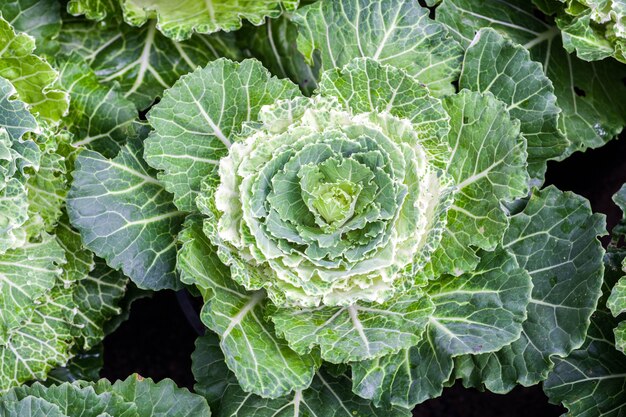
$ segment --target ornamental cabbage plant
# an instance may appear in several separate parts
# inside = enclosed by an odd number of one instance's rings
[[[211,332],[198,340],[193,365],[200,387],[220,415],[269,415],[276,409],[299,415],[328,413],[331,397],[346,405],[346,415],[407,415],[413,405],[440,394],[443,387],[460,378],[464,384],[506,393],[517,384],[532,385],[545,379],[557,360],[581,346],[601,289],[603,250],[597,238],[604,233],[604,217],[593,214],[585,199],[552,187],[540,188],[548,160],[561,159],[573,151],[553,83],[525,48],[492,28],[479,28],[468,42],[457,41],[448,24],[430,19],[428,10],[411,1],[385,1],[384,7],[363,7],[359,0],[317,1],[288,16],[297,29],[297,48],[319,74],[313,94],[306,97],[292,81],[273,77],[257,59],[217,59],[178,79],[146,116],[153,130],[145,140],[128,140],[114,158],[92,149],[79,154],[68,199],[68,215],[90,249],[142,285],[173,288],[194,285],[206,301],[200,316]],[[218,363],[222,372],[206,370]]]

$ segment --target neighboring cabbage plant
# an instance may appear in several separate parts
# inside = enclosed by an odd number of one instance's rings
[[[219,31],[232,31],[240,28],[244,19],[255,25],[260,25],[264,23],[266,17],[274,18],[279,16],[285,11],[290,11],[297,8],[300,0],[185,0],[181,2],[174,2],[167,0],[150,1],[146,0],[110,0],[106,1],[78,0],[70,0],[67,6],[68,12],[74,15],[86,15],[88,19],[100,20],[115,13],[118,7],[122,8],[125,22],[135,26],[141,26],[150,19],[157,19],[156,27],[166,36],[178,41],[190,38],[194,32],[203,33],[211,33]]]
[[[626,248],[624,239],[626,235],[626,216],[613,228],[611,239],[604,259],[605,269],[603,292],[597,311],[593,313],[591,325],[584,345],[565,358],[557,360],[555,366],[544,385],[544,389],[551,402],[563,404],[569,411],[568,415],[579,417],[621,416],[626,412],[626,357],[624,353],[626,342],[624,332],[625,322],[619,316],[625,312],[624,301],[626,297],[624,286],[626,267]],[[626,213],[626,184],[614,195],[613,199],[623,212]]]
[[[91,383],[80,381],[47,387],[39,383],[15,388],[0,396],[0,414],[4,417],[106,417],[110,416],[121,417],[210,417],[211,413],[205,399],[184,389],[178,388],[173,381],[166,379],[156,383],[149,378],[145,379],[135,373],[125,380],[112,383],[104,379]]]
[[[549,187],[539,190],[548,160],[561,158],[570,144],[559,127],[560,113],[552,84],[526,50],[489,29],[480,30],[465,49],[453,39],[445,25],[429,19],[429,12],[413,1],[387,1],[384,8],[360,8],[361,1],[321,1],[299,9],[293,18],[299,28],[298,46],[307,58],[319,57],[320,78],[312,97],[304,97],[294,82],[275,78],[255,59],[234,62],[223,58],[180,78],[146,116],[154,130],[144,141],[129,140],[114,159],[92,149],[79,155],[68,202],[70,220],[80,231],[89,248],[135,280],[177,289],[176,270],[184,284],[195,285],[206,301],[200,317],[213,333],[198,340],[194,366],[197,375],[205,375],[207,366],[223,361],[229,369],[213,387],[203,387],[219,415],[270,415],[272,409],[296,415],[328,415],[328,397],[344,405],[338,415],[409,415],[409,407],[441,393],[444,386],[459,378],[466,384],[505,393],[519,383],[530,386],[546,378],[555,357],[562,357],[581,346],[600,292],[603,251],[597,237],[604,233],[604,219],[581,197]],[[234,385],[222,403],[215,399]]]
[[[82,246],[80,235],[70,226],[65,210],[65,198],[69,188],[74,149],[70,145],[73,137],[60,126],[68,111],[68,93],[60,87],[59,74],[47,61],[34,53],[35,39],[27,34],[16,32],[8,22],[0,17],[0,43],[3,47],[0,53],[0,392],[34,379],[44,380],[52,368],[65,365],[78,351],[86,351],[98,345],[104,336],[102,326],[110,317],[118,313],[117,302],[124,292],[127,279],[109,270],[103,262],[94,258],[93,253]]]
[[[626,1],[622,0],[533,0],[542,10],[549,14],[556,14],[556,22],[561,32],[564,46],[570,54],[575,51],[578,57],[586,61],[594,61],[612,57],[626,64]]]

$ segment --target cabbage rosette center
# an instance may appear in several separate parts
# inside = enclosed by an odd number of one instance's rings
[[[425,265],[441,236],[441,228],[452,193],[451,181],[443,169],[449,156],[449,149],[442,145],[435,132],[417,129],[411,121],[396,117],[385,111],[358,113],[341,105],[336,98],[320,96],[312,99],[300,97],[264,107],[257,122],[244,125],[241,140],[234,143],[219,164],[219,186],[205,184],[205,190],[198,199],[198,205],[209,217],[205,224],[206,231],[225,262],[230,265],[233,278],[250,290],[266,289],[274,304],[281,306],[349,305],[358,300],[383,303],[399,289],[420,284],[417,272]]]

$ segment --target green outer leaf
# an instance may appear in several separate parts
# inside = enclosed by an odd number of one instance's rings
[[[87,352],[79,353],[75,356],[64,366],[58,367],[49,372],[46,380],[46,384],[60,384],[64,382],[73,382],[78,380],[89,381],[89,382],[98,380],[101,370],[104,365],[103,344],[99,345]]]
[[[317,50],[320,54],[322,71],[342,67],[354,58],[361,57],[370,57],[382,63],[403,69],[409,74],[427,85],[436,96],[455,92],[451,83],[458,78],[462,56],[462,50],[456,42],[449,38],[447,28],[428,18],[429,10],[420,7],[415,0],[391,0],[375,5],[370,0],[321,0],[311,5],[300,8],[293,16],[293,21],[299,26],[298,47],[310,65]]]
[[[370,58],[357,58],[341,68],[336,68],[325,71],[322,75],[319,87],[319,94],[328,97],[337,97],[340,102],[357,114],[369,112],[388,112],[397,117],[410,120],[413,124],[413,128],[424,138],[440,138],[446,135],[450,128],[450,117],[443,108],[441,101],[431,96],[428,88],[402,70],[394,67],[382,64]]]
[[[60,409],[62,416],[105,417],[210,417],[211,413],[205,399],[198,395],[190,393],[187,389],[177,387],[172,380],[166,379],[156,383],[150,378],[144,379],[135,373],[122,381],[118,381],[113,384],[104,379],[94,383],[88,383],[81,381],[46,387],[38,383],[32,385],[15,388],[1,398],[0,405],[14,405],[28,404],[35,399],[42,405],[54,410]],[[9,413],[6,417],[26,417],[32,414],[15,414]]]
[[[199,191],[203,179],[212,174],[220,158],[227,154],[227,149],[236,138],[244,122],[256,120],[261,107],[281,99],[293,98],[299,94],[297,86],[289,81],[272,78],[257,60],[247,60],[237,63],[224,59],[220,59],[179,79],[173,87],[165,92],[163,99],[148,113],[148,119],[155,130],[146,141],[145,158],[153,168],[165,170],[159,177],[166,189],[175,195],[175,203],[182,211],[196,211],[195,198]]]
[[[35,39],[25,33],[16,33],[13,28],[4,18],[0,17],[0,44],[4,46],[0,51],[0,77],[4,77],[12,83],[20,100],[28,104],[31,112],[45,120],[55,123],[65,114],[69,105],[69,99],[68,94],[57,87],[58,73],[43,59],[33,54],[35,47]]]
[[[465,88],[475,91],[483,92],[490,91],[499,100],[507,104],[507,109],[512,117],[521,121],[520,129],[528,143],[528,155],[529,171],[532,177],[542,179],[546,169],[546,162],[560,157],[570,143],[558,129],[558,119],[561,111],[556,104],[556,99],[551,81],[546,77],[540,64],[531,60],[527,50],[505,39],[494,30],[486,28],[479,31],[466,52],[459,84],[460,88]]]
[[[469,356],[458,359],[456,365],[456,374],[466,386],[484,386],[489,390],[500,393],[508,392],[518,383],[528,387],[545,379],[552,366],[555,357],[564,357],[583,343],[590,318],[599,297],[603,271],[602,258],[604,251],[597,237],[605,234],[605,220],[603,215],[593,214],[587,200],[569,192],[562,192],[552,186],[540,191],[534,190],[527,205],[523,211],[511,217],[510,226],[504,237],[504,247],[515,256],[520,266],[532,276],[533,290],[528,310],[528,318],[524,323],[521,337],[510,345],[493,354]]]
[[[135,134],[135,127],[133,123],[137,117],[137,112],[134,104],[129,100],[123,97],[122,93],[115,88],[100,84],[96,75],[82,58],[75,53],[70,56],[58,59],[60,72],[60,82],[70,95],[71,101],[68,115],[63,119],[63,123],[74,136],[74,146],[95,150],[107,157],[114,157],[129,136]]]
[[[26,104],[15,99],[16,91],[12,84],[4,78],[0,77],[0,125],[9,135],[14,140],[21,138],[26,132],[38,130],[38,126],[35,119],[26,108]]]
[[[393,297],[390,301],[383,303],[364,303],[341,307],[330,307],[322,306],[310,309],[279,309],[270,316],[276,327],[277,334],[287,340],[290,347],[300,354],[308,353],[314,346],[319,346],[322,358],[332,363],[344,363],[374,358],[393,353],[413,346],[418,343],[434,308],[433,304],[425,294],[410,291],[404,294]]]
[[[168,0],[120,0],[124,13],[124,17],[127,22],[136,26],[142,25],[149,19],[156,17],[159,30],[172,39],[179,41],[187,39],[195,32],[202,33],[211,33],[219,31],[231,31],[241,28],[243,18],[257,26],[265,23],[265,17],[276,18],[285,10],[295,10],[300,0],[240,0],[236,1],[228,0],[184,0],[175,4]]]
[[[240,59],[240,51],[234,46],[234,37],[222,34],[195,36],[183,43],[176,42],[164,36],[156,30],[153,22],[141,28],[134,28],[114,20],[97,23],[75,18],[68,18],[63,21],[63,30],[59,37],[62,52],[67,55],[77,53],[85,59],[103,84],[115,88],[119,83],[119,90],[141,110],[149,107],[157,97],[161,97],[164,90],[173,85],[180,77],[213,60],[223,56],[235,59]]]
[[[626,101],[620,99],[626,96],[626,88],[621,80],[626,76],[626,67],[608,60],[592,63],[588,63],[569,55],[562,47],[557,28],[534,16],[532,2],[525,0],[505,0],[494,2],[466,0],[444,0],[436,12],[436,20],[448,25],[456,40],[467,47],[473,38],[476,31],[483,27],[492,27],[528,49],[532,59],[543,64],[547,75],[553,84],[558,106],[563,110],[559,125],[560,129],[571,142],[562,158],[568,157],[571,153],[601,146],[618,135],[626,123]]]
[[[479,261],[474,248],[494,250],[508,226],[508,219],[501,206],[501,201],[511,201],[527,194],[529,178],[526,168],[526,141],[520,134],[519,121],[511,119],[504,103],[495,99],[491,93],[480,93],[464,90],[443,100],[443,106],[450,116],[450,131],[447,138],[453,154],[447,171],[453,178],[458,191],[453,204],[448,212],[447,226],[439,246],[433,254],[433,268],[436,273],[452,273],[457,276],[464,271],[471,271]]]
[[[531,289],[530,277],[524,270],[519,268],[514,258],[504,250],[500,249],[492,253],[484,252],[476,271],[458,277],[446,276],[432,283],[425,290],[435,304],[435,310],[430,318],[425,337],[418,345],[398,353],[370,361],[356,362],[352,364],[354,392],[363,397],[372,399],[376,405],[394,405],[411,408],[416,404],[441,394],[444,385],[449,379],[452,369],[452,357],[459,355],[495,351],[517,339],[522,329],[522,323],[526,318],[526,311]]]
[[[596,22],[592,22],[589,13],[574,18],[562,15],[556,19],[557,24],[561,30],[563,45],[566,50],[570,53],[576,51],[576,56],[581,59],[587,61],[594,61],[613,56],[616,51],[611,43],[591,26]],[[622,52],[617,52],[616,57],[623,62],[624,60]]]
[[[3,401],[12,402],[21,402],[33,398],[43,399],[46,403],[55,405],[67,416],[96,417],[104,416],[127,417],[133,417],[138,416],[134,404],[125,401],[119,396],[108,393],[99,393],[90,386],[82,386],[78,384],[65,384],[47,387],[39,383],[28,386],[16,387],[3,396]]]
[[[265,25],[257,26],[247,25],[234,33],[237,38],[239,47],[248,55],[261,61],[270,72],[280,78],[288,78],[298,85],[305,96],[310,96],[317,87],[317,81],[319,73],[319,62],[314,62],[311,68],[306,62],[303,55],[297,48],[296,42],[298,33],[297,27],[288,16],[284,15],[277,19],[266,19]]]
[[[202,387],[200,392],[207,397],[216,416],[223,417],[268,417],[285,416],[304,417],[313,416],[336,417],[410,417],[410,410],[395,408],[389,410],[376,408],[368,401],[357,396],[350,391],[350,380],[344,375],[333,375],[327,370],[319,370],[310,387],[288,396],[276,399],[265,399],[253,394],[247,394],[233,382],[234,378],[224,364],[224,357],[217,346],[219,342],[215,334],[207,334],[198,340],[196,344],[197,348],[192,357],[194,374],[197,381],[196,388]]]
[[[247,292],[231,279],[228,267],[221,263],[217,254],[202,230],[201,222],[191,219],[181,233],[180,237],[182,245],[178,255],[178,265],[182,281],[187,284],[196,284],[203,293],[206,303],[201,314],[202,321],[212,330],[220,335],[220,347],[225,354],[228,367],[234,372],[242,388],[246,391],[269,398],[276,398],[308,387],[317,367],[315,359],[309,355],[300,355],[290,349],[284,341],[276,337],[272,324],[265,319],[267,300],[263,291]]]
[[[543,387],[546,394],[552,403],[561,403],[569,410],[568,415],[575,417],[618,417],[623,415],[626,410],[626,356],[616,350],[613,337],[612,330],[616,322],[607,311],[602,309],[594,313],[587,337],[583,346],[565,358],[556,358],[554,368],[550,373]]]
[[[18,31],[27,33],[36,39],[37,46],[36,53],[42,52],[51,53],[55,50],[55,39],[61,28],[60,3],[56,0],[3,0],[2,5],[2,16]]]
[[[58,406],[49,403],[42,399],[33,397],[28,397],[19,402],[0,402],[0,414],[4,417],[66,417],[61,411]]]
[[[224,356],[221,350],[219,337],[215,334],[207,332],[204,336],[197,338],[195,342],[195,348],[191,356],[192,362],[192,370],[196,383],[194,386],[194,391],[206,398],[212,410],[215,411],[219,409],[220,402],[229,386],[233,385],[238,387],[236,376],[229,369],[224,360]]]
[[[134,403],[137,409],[137,416],[142,417],[210,417],[211,413],[205,399],[198,395],[190,392],[185,388],[178,388],[172,379],[166,379],[156,382],[149,378],[144,378],[134,373],[125,380],[118,380],[112,386],[108,380],[100,380],[95,386],[97,392],[111,392],[120,396],[127,402]]]
[[[112,161],[93,151],[83,151],[76,161],[76,169],[73,174],[74,180],[67,199],[68,213],[72,225],[80,231],[85,246],[104,259],[113,269],[120,269],[141,288],[149,289],[180,288],[175,269],[176,236],[185,215],[176,210],[169,195],[155,178],[155,172],[141,160],[142,146],[140,139],[132,137]]]

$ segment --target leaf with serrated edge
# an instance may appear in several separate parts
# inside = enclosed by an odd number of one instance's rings
[[[68,115],[63,119],[63,124],[73,135],[73,145],[97,151],[107,157],[115,157],[128,137],[134,135],[134,127],[133,123],[137,117],[137,112],[134,104],[123,96],[122,92],[115,87],[102,85],[93,71],[79,55],[74,54],[59,60],[60,82],[70,95],[71,101]]]
[[[454,356],[474,353],[495,351],[517,339],[521,331],[531,290],[530,278],[526,272],[518,267],[513,257],[499,248],[496,252],[483,252],[480,263],[474,272],[465,274],[459,277],[449,276],[440,278],[425,289],[435,304],[435,311],[430,317],[425,336],[419,344],[407,350],[370,361],[355,362],[352,366],[354,383],[353,390],[361,396],[372,399],[376,405],[394,405],[410,408],[416,404],[441,394],[444,384],[450,377]]]
[[[234,378],[224,364],[224,356],[217,347],[219,340],[215,334],[206,334],[196,344],[197,348],[192,357],[194,376],[197,382],[196,388],[202,387],[200,392],[208,398],[216,415],[232,417],[274,417],[280,415],[299,417],[317,416],[334,417],[410,417],[410,410],[400,408],[384,409],[376,408],[368,401],[357,396],[350,391],[350,380],[344,375],[331,375],[327,370],[320,370],[313,379],[312,383],[308,388],[278,399],[266,399],[253,394],[248,394],[233,382]],[[204,347],[214,347],[209,350]]]
[[[314,346],[319,346],[322,358],[332,363],[341,363],[371,359],[396,352],[408,348],[417,344],[434,309],[432,303],[425,294],[410,291],[383,303],[358,303],[343,307],[331,307],[321,306],[317,308],[288,309],[278,309],[271,317],[276,327],[277,333],[288,341],[290,347],[300,354],[308,353]]]
[[[604,216],[592,213],[589,203],[583,198],[568,192],[562,192],[552,186],[540,191],[534,190],[525,209],[511,218],[510,226],[504,237],[504,247],[514,255],[521,266],[532,276],[533,290],[528,310],[528,318],[524,323],[521,337],[510,345],[493,354],[461,357],[456,364],[456,374],[468,386],[484,386],[489,390],[500,393],[508,392],[518,383],[527,386],[535,384],[545,379],[555,357],[564,357],[583,343],[590,317],[596,306],[600,293],[603,269],[602,261],[603,249],[597,237],[605,233],[605,223]]]
[[[173,3],[169,0],[121,0],[125,20],[135,26],[141,25],[149,19],[156,17],[159,30],[169,37],[179,41],[189,38],[194,32],[203,33],[211,33],[219,31],[231,31],[241,28],[243,18],[255,25],[260,25],[264,23],[266,17],[275,18],[281,15],[283,11],[293,11],[298,5],[300,0],[241,0],[237,1],[227,0],[184,0],[178,3]]]
[[[568,415],[575,417],[597,416],[602,417],[618,417],[623,415],[626,410],[626,356],[621,352],[617,351],[613,336],[613,328],[616,322],[607,311],[601,310],[594,313],[585,344],[565,358],[556,358],[554,368],[550,373],[542,388],[552,403],[561,403],[569,410]]]
[[[562,47],[558,28],[545,22],[533,14],[532,2],[525,0],[505,0],[494,2],[466,0],[443,0],[436,10],[436,20],[448,25],[455,39],[467,47],[471,42],[476,31],[483,27],[491,27],[528,49],[532,59],[543,64],[547,75],[553,84],[558,106],[563,110],[559,123],[560,128],[571,143],[561,159],[576,151],[580,151],[601,146],[618,135],[626,123],[626,101],[620,99],[626,96],[626,88],[621,80],[626,76],[626,67],[610,60],[588,63],[568,54]]]
[[[510,201],[526,195],[529,179],[526,167],[526,141],[520,134],[519,121],[511,119],[504,103],[496,99],[490,92],[480,93],[464,90],[456,95],[445,98],[443,104],[450,117],[450,133],[446,136],[453,154],[447,171],[454,179],[458,192],[448,214],[446,228],[440,244],[433,254],[432,266],[436,275],[443,273],[459,274],[473,269],[479,261],[474,248],[494,250],[508,226],[508,219],[501,205],[501,201]]]
[[[196,284],[204,294],[206,303],[201,314],[202,321],[220,336],[220,345],[226,356],[226,364],[236,375],[240,384],[244,390],[269,398],[276,398],[297,390],[305,389],[310,383],[316,368],[316,362],[311,355],[300,355],[290,349],[287,344],[276,336],[271,322],[265,321],[267,300],[263,291],[247,292],[231,279],[228,267],[222,264],[202,229],[201,221],[189,221],[181,234],[182,246],[178,255],[178,267],[181,273],[181,280],[187,284]]]
[[[527,50],[505,39],[494,30],[487,28],[479,31],[466,51],[463,68],[459,82],[459,87],[481,92],[490,91],[497,99],[506,103],[510,115],[521,122],[520,129],[527,141],[529,172],[533,178],[542,179],[546,169],[546,161],[560,157],[570,143],[558,129],[558,119],[561,111],[557,106],[551,81],[546,77],[540,64],[531,60]]]
[[[18,31],[27,33],[36,39],[36,53],[41,52],[50,53],[54,52],[56,45],[55,39],[61,28],[61,16],[60,12],[61,6],[57,0],[4,0],[2,3],[2,16]]]
[[[152,167],[165,171],[159,177],[166,189],[175,195],[175,204],[182,210],[196,211],[195,198],[200,190],[202,180],[213,173],[220,158],[224,156],[244,122],[255,121],[262,106],[299,95],[298,87],[290,81],[272,78],[257,60],[246,60],[239,64],[223,58],[210,63],[205,67],[179,79],[175,85],[164,94],[164,98],[148,113],[148,119],[155,130],[146,141],[145,158]]]
[[[342,67],[356,57],[369,57],[382,63],[403,69],[412,76],[424,83],[437,95],[453,93],[454,89],[451,84],[459,75],[463,49],[449,36],[446,27],[431,20],[427,9],[420,7],[415,0],[391,0],[377,6],[368,0],[323,0],[301,8],[293,15],[293,21],[299,26],[298,47],[311,65],[317,50],[321,54],[321,70]]]
[[[45,120],[56,124],[65,113],[69,105],[69,99],[68,94],[57,87],[58,73],[45,60],[34,54],[35,44],[35,39],[25,33],[16,33],[14,29],[4,18],[0,17],[0,45],[4,45],[0,52],[0,76],[10,81],[14,87],[20,100],[28,104],[31,112]]]

